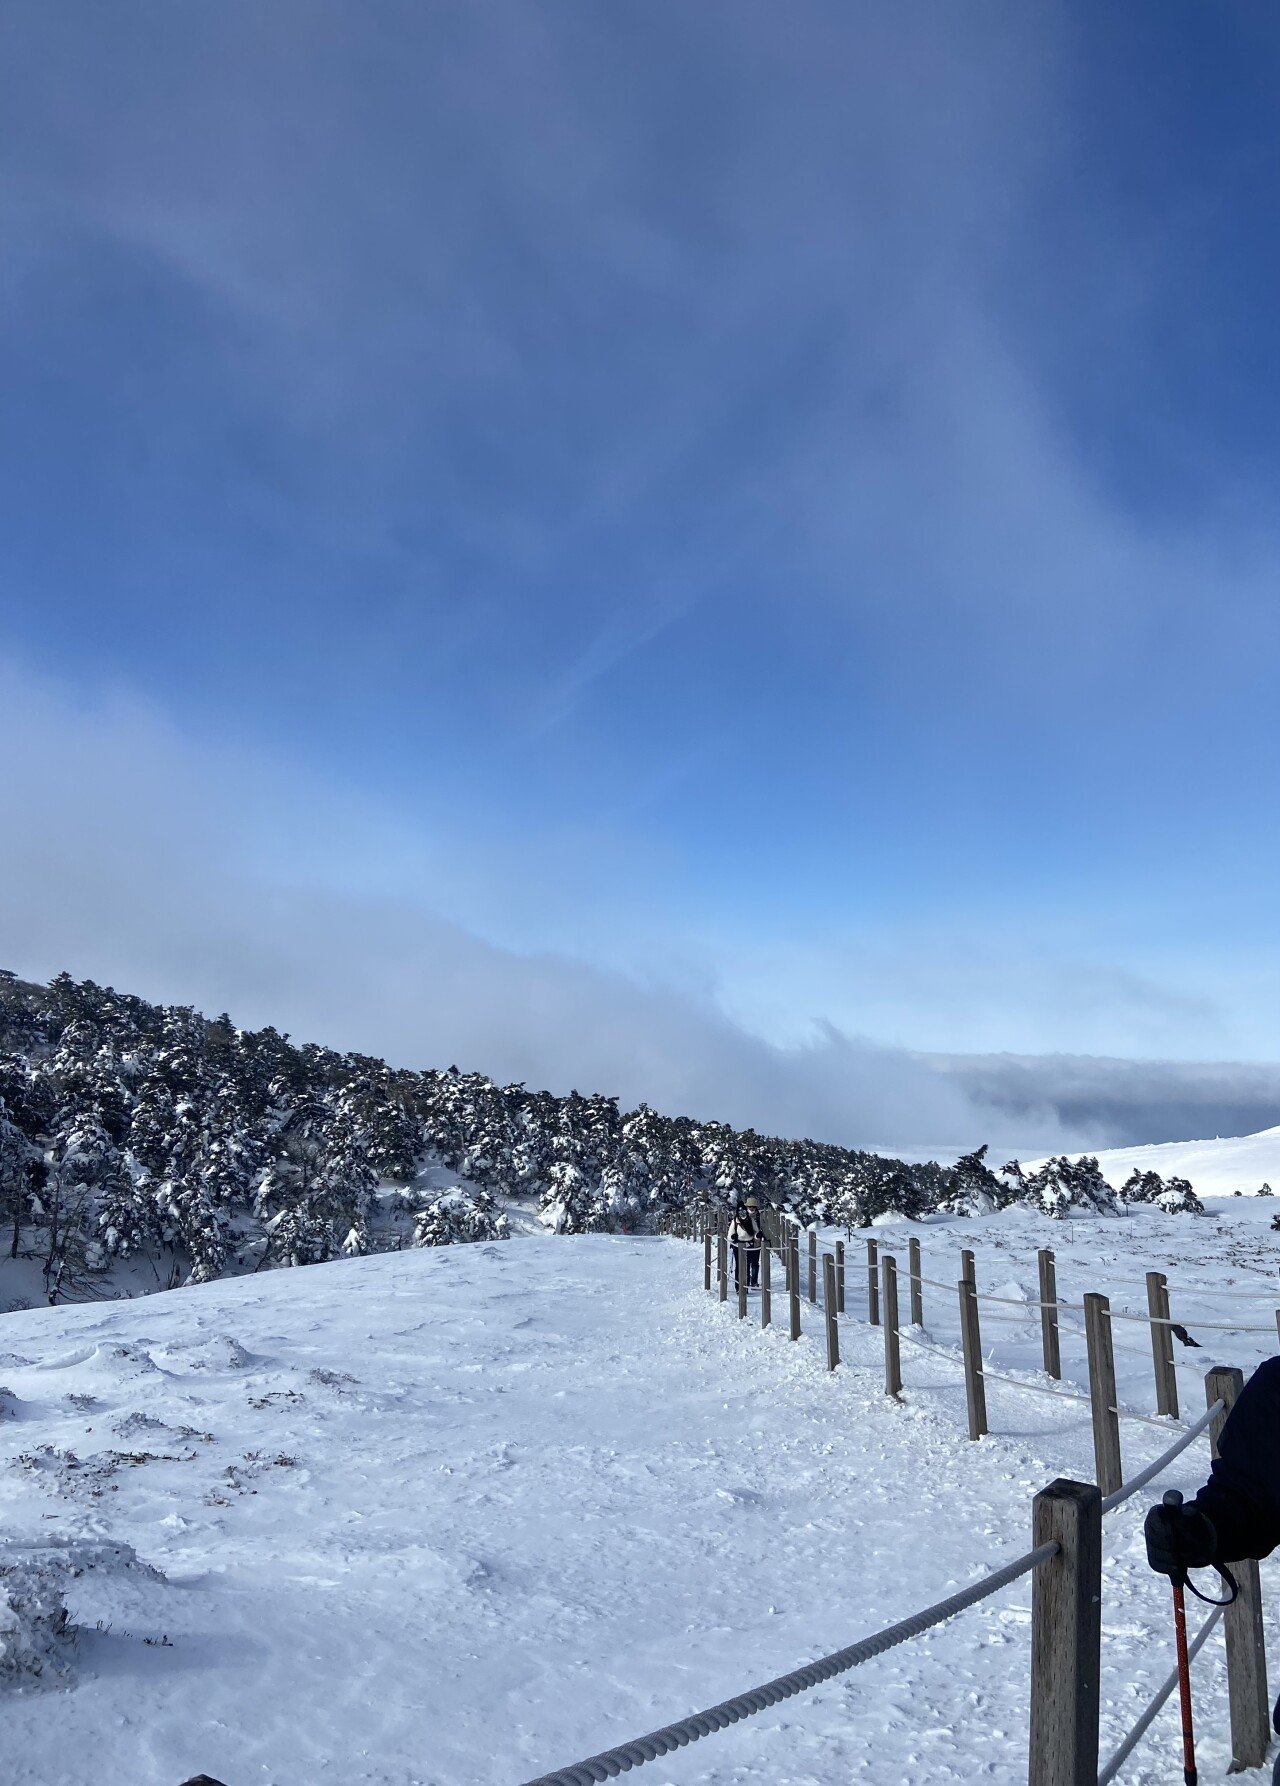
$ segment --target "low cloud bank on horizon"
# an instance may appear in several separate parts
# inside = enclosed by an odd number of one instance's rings
[[[707,982],[646,980],[563,952],[513,949],[412,898],[361,889],[354,865],[388,820],[233,746],[194,746],[153,714],[123,699],[86,704],[56,685],[0,665],[0,750],[27,769],[0,785],[0,824],[10,846],[0,891],[0,964],[40,979],[61,969],[152,998],[230,1012],[238,1021],[419,1067],[453,1064],[563,1092],[575,1087],[766,1131],[911,1152],[951,1152],[987,1141],[1000,1153],[1116,1145],[1259,1128],[1280,1117],[1280,1068],[1018,1056],[930,1056],[882,1046],[819,1022],[811,1042],[784,1047],[730,1019]],[[466,901],[467,880],[448,898],[447,848],[421,860],[424,891],[446,904]],[[353,863],[347,884],[325,884],[311,864],[316,829],[325,830],[328,855]]]

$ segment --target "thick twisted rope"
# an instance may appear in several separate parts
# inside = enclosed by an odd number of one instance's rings
[[[1098,1786],[1109,1786],[1178,1685],[1179,1672],[1176,1668],[1169,1676],[1119,1747],[1098,1773]],[[1224,1608],[1219,1605],[1205,1622],[1188,1650],[1188,1661],[1194,1660],[1210,1634],[1222,1616]]]
[[[1201,1434],[1224,1409],[1225,1405],[1221,1397],[1169,1448],[1128,1482],[1102,1500],[1102,1512],[1106,1514],[1118,1507],[1157,1476]]]
[[[1060,1546],[1051,1540],[946,1599],[833,1654],[642,1737],[617,1746],[591,1758],[526,1782],[524,1786],[594,1786],[741,1720],[849,1670],[934,1627],[1046,1563],[1059,1552]]]

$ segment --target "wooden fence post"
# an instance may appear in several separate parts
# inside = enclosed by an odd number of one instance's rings
[[[967,1278],[960,1278],[958,1285],[963,1357],[965,1373],[969,1431],[970,1440],[978,1440],[988,1432],[978,1306],[974,1284]]]
[[[735,1244],[735,1263],[737,1286],[738,1314],[739,1319],[745,1319],[747,1313],[748,1293],[748,1261],[746,1243],[741,1241]]]
[[[922,1272],[921,1257],[921,1246],[918,1237],[909,1237],[909,1252],[910,1284],[910,1313],[912,1326],[923,1326]]]
[[[704,1261],[704,1288],[709,1293],[712,1287],[712,1237],[709,1227],[703,1233]]]
[[[817,1299],[817,1230],[811,1227],[808,1232],[808,1298],[811,1303],[815,1303]]]
[[[878,1243],[874,1237],[866,1240],[868,1299],[868,1320],[871,1325],[878,1325],[880,1321],[879,1288]]]
[[[765,1330],[771,1323],[771,1249],[767,1244],[761,1249],[760,1270],[761,1312],[761,1328]]]
[[[1056,1541],[1060,1553],[1034,1572],[1032,1584],[1032,1660],[1028,1786],[1097,1786],[1101,1628],[1101,1498],[1097,1487],[1059,1478],[1037,1495],[1033,1503],[1033,1546]]]
[[[846,1311],[845,1290],[845,1246],[843,1240],[837,1240],[835,1247],[837,1291],[837,1312],[843,1315]]]
[[[1108,1297],[1097,1293],[1084,1295],[1084,1305],[1093,1433],[1098,1487],[1104,1497],[1118,1491],[1123,1481],[1112,1331]]]
[[[1166,1276],[1157,1270],[1146,1273],[1146,1283],[1156,1391],[1157,1414],[1178,1417],[1179,1409],[1172,1331],[1169,1322],[1169,1302]]]
[[[975,1254],[971,1249],[961,1249],[961,1279],[968,1283],[976,1288]]]
[[[827,1368],[833,1370],[839,1365],[839,1340],[836,1298],[836,1284],[835,1261],[831,1253],[823,1253],[823,1296],[826,1336]]]
[[[1260,1767],[1266,1758],[1270,1732],[1270,1704],[1268,1692],[1263,1615],[1258,1562],[1252,1559],[1232,1563],[1231,1568],[1239,1584],[1239,1596],[1224,1614],[1233,1762],[1231,1772]],[[1210,1427],[1212,1455],[1217,1458],[1222,1430],[1245,1381],[1242,1370],[1215,1366],[1206,1375],[1206,1396],[1209,1407],[1220,1398],[1226,1405]]]
[[[717,1236],[718,1299],[722,1303],[727,1300],[727,1237],[722,1229]]]
[[[886,1254],[882,1258],[882,1300],[884,1327],[886,1382],[886,1393],[895,1398],[899,1396],[903,1386],[901,1375],[897,1270],[895,1257]]]
[[[801,1332],[800,1301],[800,1275],[798,1241],[798,1237],[793,1231],[789,1253],[789,1272],[788,1276],[790,1340],[795,1341],[799,1339]]]
[[[1038,1252],[1039,1286],[1043,1366],[1045,1373],[1060,1381],[1061,1367],[1055,1256],[1051,1249],[1042,1249]]]

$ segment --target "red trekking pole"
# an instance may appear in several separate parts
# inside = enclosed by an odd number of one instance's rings
[[[1172,1584],[1177,1661],[1182,1728],[1184,1777],[1185,1786],[1198,1786],[1198,1775],[1195,1756],[1195,1746],[1185,1609],[1184,1581],[1174,1577]],[[1183,1495],[1177,1490],[1170,1490],[1163,1496],[1164,1505],[1172,1508],[1182,1505]]]

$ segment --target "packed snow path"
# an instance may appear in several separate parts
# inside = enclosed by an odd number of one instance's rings
[[[83,1786],[101,1779],[170,1786],[203,1768],[234,1786],[508,1786],[766,1679],[905,1615],[1027,1547],[1031,1494],[1057,1474],[1091,1475],[1087,1409],[1000,1390],[992,1441],[967,1443],[959,1375],[942,1360],[919,1359],[902,1406],[882,1396],[879,1335],[848,1322],[842,1371],[826,1373],[815,1332],[793,1347],[782,1332],[748,1331],[701,1290],[700,1251],[676,1240],[531,1240],[383,1257],[223,1283],[134,1302],[8,1315],[0,1328],[0,1384],[5,1385],[0,1529],[17,1546],[129,1545],[163,1580],[100,1549],[67,1592],[83,1635],[69,1662],[72,1688],[0,1686],[7,1782]],[[646,1769],[653,1786],[769,1780],[776,1786],[1024,1780],[1030,1582],[1024,1581],[911,1645]],[[1142,1496],[1107,1521],[1103,1753],[1121,1736],[1170,1665],[1167,1595],[1141,1559]],[[1211,1643],[1197,1668],[1206,1778],[1228,1760],[1221,1646]],[[1134,1786],[1166,1778],[1174,1732],[1158,1728],[1124,1776]],[[1134,1468],[1167,1442],[1145,1428],[1126,1453]],[[1205,1466],[1197,1448],[1168,1482],[1191,1490]]]

